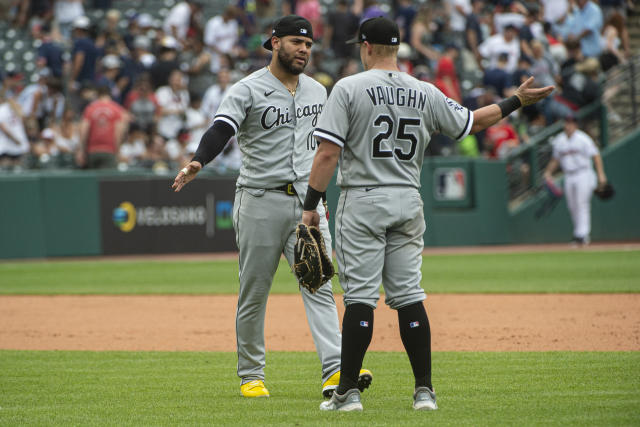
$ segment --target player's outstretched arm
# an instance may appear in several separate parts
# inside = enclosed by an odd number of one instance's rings
[[[181,170],[176,177],[172,186],[175,192],[179,192],[185,185],[194,179],[196,174],[201,170],[203,166],[215,158],[222,151],[229,140],[234,135],[235,131],[229,124],[222,121],[215,121],[213,125],[208,129],[202,137],[192,161]]]
[[[175,192],[179,192],[187,183],[191,182],[195,178],[197,174],[202,168],[202,164],[197,161],[192,161],[184,167],[177,175],[172,186]]]
[[[514,111],[523,106],[527,106],[536,103],[550,95],[556,87],[550,86],[539,88],[535,88],[531,87],[534,81],[534,77],[531,77],[519,87],[518,87],[514,95],[504,100],[497,104],[492,104],[478,109],[473,112],[474,120],[470,133],[472,134],[483,130],[493,125]]]

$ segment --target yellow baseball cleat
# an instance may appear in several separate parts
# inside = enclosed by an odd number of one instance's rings
[[[245,397],[269,397],[270,395],[262,380],[254,380],[247,383],[241,385],[241,395]]]
[[[340,378],[340,370],[328,378],[323,384],[322,394],[326,398],[330,398],[334,391],[338,387]],[[361,393],[362,392],[369,387],[372,381],[372,372],[366,369],[361,369],[359,373],[357,386]]]

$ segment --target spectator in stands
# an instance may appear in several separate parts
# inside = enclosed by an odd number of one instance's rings
[[[186,0],[178,3],[170,10],[165,19],[163,25],[163,30],[165,34],[173,37],[181,43],[185,41],[192,23],[201,11],[202,9],[202,2],[191,0]]]
[[[120,83],[120,78],[127,78],[121,74],[122,62],[116,55],[108,54],[102,58],[101,63],[102,74],[97,80],[97,84],[100,85],[107,86],[110,91],[110,95],[113,100],[119,104],[123,104],[123,93],[122,88],[127,83]]]
[[[462,103],[462,95],[456,71],[455,61],[457,60],[460,48],[453,44],[449,44],[444,50],[438,62],[436,73],[435,86],[448,97],[459,103]]]
[[[40,28],[36,37],[41,43],[37,50],[37,62],[38,68],[47,68],[51,70],[52,75],[58,78],[62,77],[64,64],[63,55],[64,52],[62,47],[52,36],[50,23],[45,23]]]
[[[80,135],[79,124],[77,123],[75,114],[72,109],[68,108],[63,111],[62,118],[59,122],[54,122],[52,129],[55,135],[55,139],[56,145],[65,156],[69,158],[68,165],[70,166],[74,163],[74,159],[77,155],[80,147]]]
[[[483,85],[494,88],[496,93],[502,98],[506,97],[505,94],[505,89],[512,87],[514,87],[513,74],[507,71],[508,61],[508,54],[502,52],[499,56],[495,67],[491,67],[486,70],[483,77]]]
[[[124,106],[130,113],[139,128],[148,131],[155,131],[155,123],[159,118],[160,109],[155,94],[152,89],[151,80],[149,74],[145,73],[140,75],[133,88],[129,93],[125,101]]]
[[[237,8],[234,6],[228,6],[225,10],[222,15],[212,17],[206,24],[204,35],[204,42],[211,54],[211,72],[217,73],[221,67],[221,55],[226,54],[232,54],[237,48],[239,27],[235,18],[237,15]]]
[[[20,93],[17,98],[17,101],[21,108],[24,121],[35,121],[41,130],[45,127],[46,113],[45,107],[48,94],[47,82],[50,75],[49,69],[45,68],[39,72],[38,82],[27,85]]]
[[[581,108],[597,100],[600,96],[600,84],[599,80],[600,72],[600,65],[598,60],[594,58],[586,58],[585,60],[577,64],[573,68],[574,72],[565,72],[562,76],[561,91],[550,101],[547,113],[549,122],[565,117],[576,112]]]
[[[412,36],[411,45],[416,51],[418,55],[416,63],[426,65],[433,69],[441,54],[432,47],[433,36],[436,26],[433,20],[433,12],[431,8],[425,5],[419,9],[413,24],[411,32]]]
[[[600,57],[600,61],[603,71],[606,71],[612,67],[621,63],[626,63],[627,59],[630,55],[628,36],[627,30],[624,24],[624,19],[622,15],[614,11],[607,20],[602,31],[602,53]]]
[[[482,57],[489,60],[489,67],[495,68],[500,54],[505,53],[509,56],[506,69],[509,73],[515,71],[520,54],[520,45],[518,37],[518,31],[515,25],[509,23],[504,29],[504,33],[498,33],[488,38],[480,45],[478,49]]]
[[[313,34],[316,40],[322,40],[324,33],[324,23],[319,0],[297,0],[294,14],[305,18],[312,24]]]
[[[71,31],[74,26],[73,22],[78,18],[85,15],[83,4],[83,0],[56,0],[54,4],[54,19],[58,26],[60,33],[64,39],[69,40],[71,37]]]
[[[211,54],[205,48],[201,36],[194,34],[187,37],[184,50],[179,56],[179,60],[183,66],[183,71],[188,75],[188,90],[190,94],[198,94],[199,98],[215,81],[215,76],[210,69]]]
[[[146,35],[138,35],[133,42],[133,49],[131,53],[135,75],[138,76],[143,73],[148,72],[156,61],[156,57],[151,52],[151,41]]]
[[[555,24],[564,19],[569,12],[569,0],[540,0],[544,10],[543,17],[544,21],[553,24]]]
[[[330,49],[336,58],[347,58],[354,55],[353,45],[346,44],[346,41],[352,38],[357,31],[359,26],[357,16],[349,9],[347,0],[338,0],[335,9],[330,11],[327,18],[327,22],[323,45],[325,50]]]
[[[449,26],[455,35],[455,42],[461,43],[464,39],[467,25],[467,16],[472,13],[473,9],[472,8],[471,0],[447,0],[447,7],[449,10]]]
[[[159,113],[159,119],[157,123],[157,132],[166,139],[172,139],[177,137],[179,132],[184,126],[186,110],[189,106],[190,100],[188,91],[186,89],[186,80],[184,74],[178,70],[173,70],[169,77],[169,85],[158,88],[156,92],[156,98],[160,108]]]
[[[80,158],[82,164],[89,168],[116,168],[116,155],[128,129],[129,115],[124,109],[112,100],[110,96],[110,90],[105,84],[97,88],[98,98],[85,109],[80,129],[80,139],[83,149]]]
[[[178,52],[179,44],[177,40],[171,36],[166,36],[162,38],[160,45],[160,53],[156,60],[151,67],[150,70],[151,81],[154,88],[157,88],[168,85],[168,76],[174,71],[180,69],[180,63],[178,59]]]
[[[484,0],[472,0],[472,9],[471,13],[467,15],[467,21],[465,33],[465,43],[466,47],[473,55],[476,61],[476,66],[481,67],[482,56],[478,50],[478,46],[484,41],[484,36],[481,23],[483,18],[482,16],[482,12],[484,5]]]
[[[214,116],[227,90],[231,84],[231,75],[229,69],[223,67],[218,74],[218,82],[208,88],[203,97],[200,108],[201,112],[207,120],[210,125],[212,123]]]
[[[503,159],[507,157],[509,153],[519,145],[519,138],[515,129],[509,120],[509,117],[505,117],[498,123],[486,129],[484,140],[484,147],[486,151],[486,155],[490,158],[495,159]]]
[[[585,57],[598,57],[602,51],[601,32],[603,25],[603,17],[599,6],[590,0],[576,0],[576,5],[561,27],[560,31],[565,41],[570,40],[579,40],[581,45],[581,49]]]
[[[94,41],[89,37],[90,21],[88,17],[84,16],[80,16],[73,21],[74,42],[73,43],[72,53],[71,86],[72,90],[77,90],[82,82],[93,82],[95,78],[95,67],[99,56],[99,52],[95,45]]]
[[[3,87],[0,91],[0,169],[13,169],[19,166],[25,154],[29,153],[30,147],[23,122],[23,117],[21,109],[16,100],[6,90],[6,80],[13,77],[5,77],[5,82],[3,82]]]
[[[411,28],[414,20],[417,13],[417,9],[412,0],[399,0],[395,9],[395,21],[400,29],[401,42],[410,43],[411,37]]]
[[[130,126],[128,134],[123,143],[120,145],[117,158],[119,168],[123,168],[121,165],[131,166],[140,165],[146,157],[148,133],[135,122],[133,122]]]
[[[46,128],[41,132],[39,140],[32,144],[31,150],[32,154],[37,160],[39,169],[40,168],[54,167],[58,165],[58,157],[61,153],[61,151],[57,145],[54,131],[50,128]]]
[[[541,41],[536,39],[531,42],[530,46],[532,53],[532,63],[529,71],[535,78],[536,83],[542,87],[547,86],[551,86],[555,84],[555,76],[559,74],[559,68],[553,59],[545,49]]]
[[[361,23],[369,19],[376,17],[384,16],[386,17],[387,15],[383,9],[379,6],[379,1],[375,0],[354,0],[353,3],[352,10],[355,15],[359,17]]]
[[[45,113],[46,117],[43,126],[50,126],[62,120],[66,102],[66,99],[63,92],[63,84],[60,78],[49,76],[47,79],[47,96],[44,105]]]

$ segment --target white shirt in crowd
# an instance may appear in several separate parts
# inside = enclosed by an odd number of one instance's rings
[[[131,141],[129,140],[120,145],[119,152],[119,156],[128,163],[132,163],[135,159],[136,160],[143,158],[146,152],[146,147],[143,140],[137,140]]]
[[[216,84],[209,87],[205,93],[202,100],[200,111],[204,116],[206,118],[209,125],[213,124],[213,120],[215,115],[224,96],[228,88],[232,85],[228,85],[224,90],[218,85]]]
[[[28,140],[21,117],[11,107],[8,102],[0,103],[0,122],[4,127],[14,138],[18,140],[17,144],[0,129],[0,155],[7,154],[5,155],[18,156],[23,155],[29,151],[29,144]]]
[[[555,23],[567,14],[569,5],[567,0],[540,0],[544,7],[544,21],[547,22]]]
[[[472,12],[472,6],[470,0],[449,0],[449,5],[451,9],[449,25],[452,30],[458,32],[464,32],[466,28],[466,16]],[[456,8],[456,6],[461,7],[465,14],[461,14]]]
[[[85,15],[84,6],[83,8],[82,0],[56,0],[54,6],[54,16],[57,22],[62,23],[71,23],[78,17]]]
[[[179,131],[184,125],[184,115],[189,105],[190,100],[189,95],[187,90],[182,90],[175,92],[168,86],[162,86],[156,90],[156,98],[159,105],[163,110],[175,111],[175,113],[161,116],[158,121],[157,130],[162,136],[169,139],[176,137]]]
[[[191,15],[191,9],[187,2],[180,2],[173,7],[169,12],[166,17],[163,24],[163,31],[168,35],[174,36],[171,27],[176,26],[176,36],[183,41],[186,37],[189,27]]]
[[[27,117],[33,115],[36,117],[43,117],[45,110],[45,106],[48,90],[46,84],[34,83],[26,86],[18,96],[17,101],[21,106],[23,114]],[[35,98],[38,93],[42,94],[36,112],[34,109]]]
[[[553,150],[553,157],[559,162],[563,172],[569,174],[588,169],[592,169],[592,158],[599,153],[594,141],[583,131],[577,129],[572,133],[571,137],[567,137],[566,133],[562,132],[552,140]]]
[[[520,48],[519,39],[516,37],[509,42],[505,41],[503,34],[495,34],[487,39],[479,45],[478,50],[483,57],[489,59],[490,63],[490,68],[496,68],[500,54],[504,53],[508,53],[508,60],[506,70],[508,72],[513,72],[517,69],[517,65],[520,54]]]
[[[236,21],[232,19],[225,23],[222,16],[214,16],[207,23],[204,32],[204,42],[206,46],[216,48],[223,53],[230,53],[238,41],[238,25]],[[211,49],[210,50],[212,57],[210,63],[212,73],[217,73],[220,68],[220,55]]]

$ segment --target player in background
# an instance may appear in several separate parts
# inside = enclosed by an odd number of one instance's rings
[[[267,299],[280,258],[283,253],[292,267],[294,260],[295,229],[302,212],[302,207],[316,145],[312,134],[327,97],[325,87],[302,73],[308,62],[313,41],[311,24],[302,17],[289,14],[275,23],[272,36],[263,46],[274,53],[270,65],[251,74],[229,88],[216,113],[212,127],[205,133],[192,161],[178,173],[172,187],[179,192],[203,167],[221,152],[231,136],[236,135],[243,156],[234,204],[233,221],[239,253],[240,284],[236,322],[238,361],[238,375],[241,379],[241,394],[247,397],[266,397],[270,394],[264,384],[265,353],[264,322]],[[338,385],[340,374],[340,335],[337,310],[330,281],[313,294],[301,289],[308,322],[322,367],[323,395],[328,397]],[[320,227],[327,247],[331,249],[331,239],[323,204],[317,202],[316,207],[320,218]],[[363,370],[358,379],[361,391],[371,383],[371,372]]]
[[[415,379],[413,409],[438,409],[431,379],[430,327],[423,301],[426,297],[421,285],[421,268],[425,222],[420,191],[420,174],[425,150],[433,133],[440,132],[458,140],[489,127],[521,106],[533,104],[549,95],[554,87],[532,89],[533,77],[516,90],[515,95],[499,103],[471,111],[445,96],[435,87],[399,71],[397,65],[399,34],[397,25],[389,19],[380,17],[362,22],[355,43],[360,43],[360,55],[365,71],[338,81],[331,93],[314,133],[319,142],[312,169],[303,209],[302,223],[316,225],[320,217],[314,208],[327,188],[339,159],[338,184],[341,188],[336,215],[336,251],[346,307],[342,328],[341,376],[338,388],[330,399],[320,405],[320,410],[363,410],[356,379],[372,337],[374,319],[373,312],[378,302],[380,282],[385,287],[385,303],[398,312],[401,339],[409,357]]]
[[[602,159],[594,142],[586,133],[579,129],[575,116],[571,113],[565,117],[564,131],[556,136],[552,141],[553,150],[552,157],[544,173],[544,178],[550,180],[554,171],[560,166],[564,174],[564,191],[573,225],[573,238],[572,243],[576,245],[587,245],[590,241],[591,219],[591,198],[596,185],[603,186],[608,182],[605,174]],[[593,169],[592,160],[595,166],[597,177]]]

